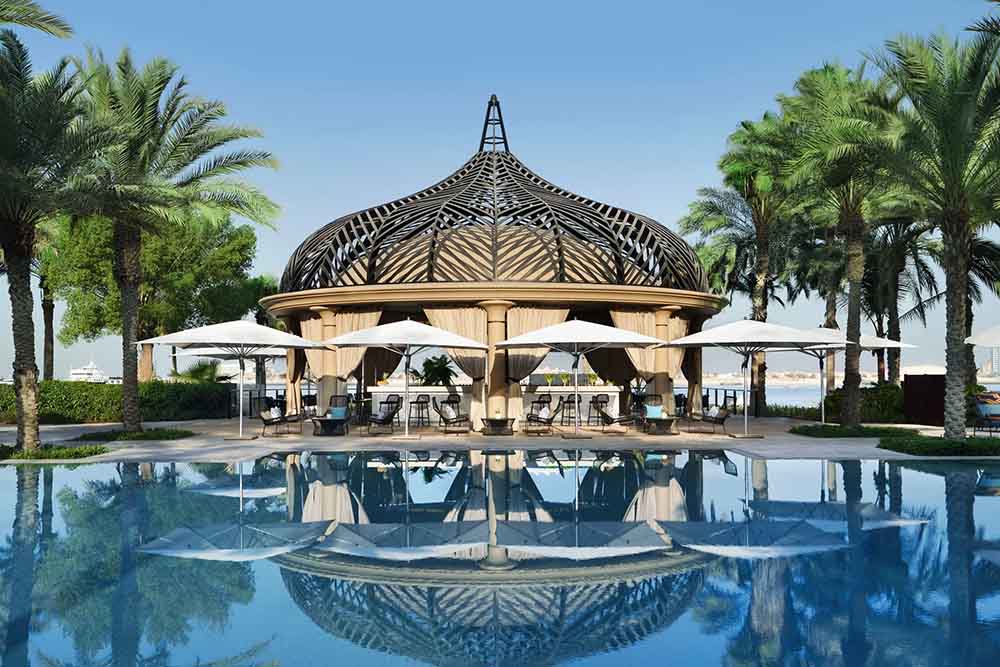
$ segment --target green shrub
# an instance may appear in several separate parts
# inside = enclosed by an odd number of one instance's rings
[[[890,383],[883,383],[861,389],[861,421],[869,423],[899,423],[904,421],[903,408],[903,395],[902,388]],[[844,395],[843,389],[836,389],[826,396],[826,416],[829,421],[839,421]]]
[[[919,456],[965,456],[969,457],[1000,456],[1000,439],[988,437],[972,438],[967,438],[963,441],[954,441],[934,436],[911,435],[906,437],[896,437],[884,438],[880,441],[879,448]]]
[[[907,437],[913,435],[914,431],[908,429],[895,427],[846,427],[834,424],[811,424],[796,426],[790,429],[791,433],[810,437],[825,438],[840,438],[877,437],[881,438],[896,437]]]
[[[0,445],[0,459],[36,460],[45,459],[59,460],[80,459],[107,453],[108,449],[101,445],[88,445],[71,447],[48,445],[33,450],[18,450],[9,445]]]
[[[45,381],[40,383],[39,404],[39,417],[42,424],[92,423],[121,421],[122,385],[59,381]],[[141,413],[144,420],[153,421],[226,417],[230,385],[211,383],[168,383],[155,381],[140,384],[139,391]],[[12,424],[15,420],[15,399],[12,385],[0,385],[0,421]]]
[[[157,441],[181,439],[193,436],[195,432],[179,429],[154,428],[136,432],[115,430],[86,433],[70,440],[72,442],[104,442],[131,441]]]
[[[777,405],[767,404],[767,417],[781,417],[812,420],[819,420],[820,416],[819,407],[787,405]]]

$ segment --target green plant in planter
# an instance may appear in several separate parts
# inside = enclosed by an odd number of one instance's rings
[[[560,381],[563,386],[568,386],[570,382],[571,377],[570,373],[566,372],[562,372],[560,375]]]
[[[547,384],[547,385],[551,387],[554,380],[554,374],[550,373],[545,373],[544,376],[543,376]]]
[[[597,373],[591,372],[592,373],[587,373],[587,377],[589,385],[594,386],[598,385],[599,377]]]
[[[421,370],[412,372],[419,382],[427,386],[452,386],[457,375],[452,365],[450,359],[447,355],[443,354],[424,359]]]

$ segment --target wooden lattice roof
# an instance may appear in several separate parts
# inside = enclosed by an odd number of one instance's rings
[[[292,253],[280,283],[282,293],[319,288],[405,283],[515,281],[627,285],[708,291],[705,272],[693,250],[684,240],[653,219],[569,192],[533,173],[510,152],[498,100],[493,96],[489,101],[479,150],[458,170],[439,183],[401,199],[341,217],[312,234]]]
[[[370,649],[444,667],[535,665],[553,665],[629,646],[667,628],[686,611],[703,583],[704,574],[699,570],[639,580],[567,585],[432,586],[379,584],[306,574],[282,568],[281,575],[291,598],[315,624],[335,636]]]

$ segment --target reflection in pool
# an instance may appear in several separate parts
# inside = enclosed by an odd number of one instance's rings
[[[1000,655],[1000,531],[993,469],[985,464],[765,461],[721,453],[552,451],[498,451],[281,455],[233,466],[214,464],[132,464],[4,468],[0,516],[7,537],[2,555],[3,665],[261,665],[358,664],[505,665],[596,664],[951,665],[995,664]]]

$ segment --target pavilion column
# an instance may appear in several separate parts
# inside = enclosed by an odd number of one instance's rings
[[[486,414],[491,417],[496,415],[507,416],[507,405],[508,397],[506,351],[496,349],[495,344],[507,339],[507,311],[516,304],[512,302],[503,300],[488,300],[476,304],[486,310],[487,320],[487,343],[489,347],[487,363],[488,371],[488,391],[486,409]]]
[[[654,367],[654,377],[653,381],[654,393],[660,396],[665,414],[674,414],[675,409],[673,385],[674,379],[669,374],[669,350],[665,348],[659,348],[655,350]],[[671,318],[676,311],[680,310],[680,306],[666,306],[655,309],[656,338],[667,341],[671,340],[669,327]]]
[[[138,382],[151,382],[154,378],[153,351],[153,344],[142,344],[140,348],[138,375]]]
[[[337,376],[337,356],[334,350],[324,350],[320,353],[322,360],[319,369],[313,369],[314,374],[318,375],[318,397],[317,407],[324,408],[328,405],[331,395],[343,393],[340,381]],[[320,336],[317,340],[327,340],[337,335],[336,319],[335,318],[336,310],[332,308],[323,306],[309,308],[318,314],[322,323]]]

